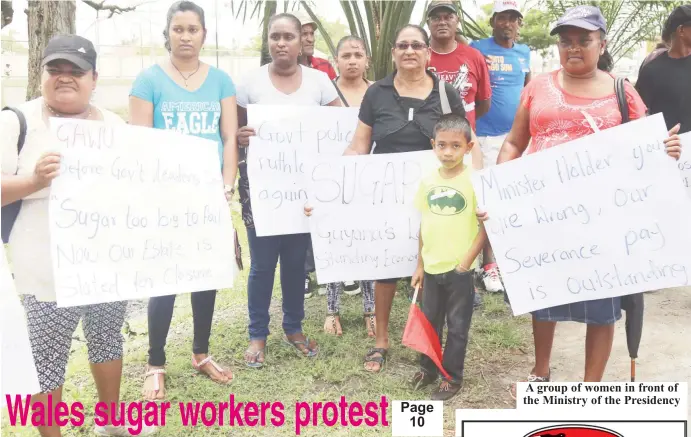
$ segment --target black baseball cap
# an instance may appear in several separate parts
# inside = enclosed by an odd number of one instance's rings
[[[678,7],[674,9],[666,21],[664,26],[662,38],[669,39],[679,26],[686,24],[691,24],[691,4],[689,5],[683,5]]]
[[[84,70],[95,70],[96,66],[97,53],[92,42],[85,38],[75,35],[59,35],[54,37],[50,40],[43,53],[42,66],[52,61],[59,60],[65,60]]]
[[[551,31],[550,35],[554,35],[558,33],[560,29],[567,26],[571,26],[591,31],[600,30],[606,33],[607,31],[607,24],[599,8],[592,6],[582,5],[567,9],[563,16],[559,19]]]
[[[438,11],[442,9],[446,9],[451,12],[457,14],[458,12],[455,2],[448,0],[433,0],[429,5],[427,9],[427,15],[428,17],[434,12]]]

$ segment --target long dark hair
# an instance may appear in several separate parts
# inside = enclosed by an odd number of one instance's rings
[[[355,35],[349,35],[342,37],[337,44],[336,49],[336,55],[337,57],[344,43],[351,41],[353,41],[359,43],[363,48],[366,53],[367,50],[366,45],[364,40],[360,37]]]
[[[294,15],[289,13],[280,13],[270,17],[268,24],[268,28],[271,28],[274,22],[283,19],[287,19],[292,22],[295,26],[298,35],[302,34],[301,33],[302,27],[300,20]]]
[[[182,0],[171,5],[167,13],[167,17],[166,26],[163,32],[163,35],[165,39],[165,47],[169,52],[171,51],[169,29],[174,15],[179,12],[191,11],[198,15],[202,27],[205,33],[206,31],[204,9],[192,1]]]
[[[430,42],[429,36],[424,28],[418,25],[412,24],[407,24],[399,29],[396,33],[393,41],[392,42],[392,47],[394,46],[400,35],[404,30],[412,28],[418,30],[422,36],[425,43],[429,48]]]
[[[602,71],[609,72],[614,68],[614,62],[613,58],[605,47],[604,53],[598,58],[597,68]],[[606,40],[606,36],[605,32],[601,30],[600,35],[601,40]]]

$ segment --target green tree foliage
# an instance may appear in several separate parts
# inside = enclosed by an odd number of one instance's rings
[[[555,42],[554,38],[549,35],[550,27],[550,21],[549,14],[541,10],[532,7],[525,15],[520,29],[519,42],[528,46],[532,50],[538,51],[543,55]],[[481,7],[483,15],[476,18],[475,22],[479,25],[481,30],[488,35],[492,35],[492,29],[489,22],[492,14],[493,4],[488,4]]]
[[[542,0],[541,8],[547,11],[547,16],[551,21],[555,21],[570,7],[587,4],[599,7],[608,25],[608,49],[615,62],[623,57],[627,56],[643,42],[657,39],[661,33],[664,22],[674,8],[683,3],[674,1],[643,1],[621,0],[594,1],[576,0]]]

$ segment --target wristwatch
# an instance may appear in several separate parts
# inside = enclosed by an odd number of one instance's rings
[[[233,185],[229,185],[227,184],[225,185],[224,186],[224,193],[227,194],[233,195],[235,191],[235,187]]]

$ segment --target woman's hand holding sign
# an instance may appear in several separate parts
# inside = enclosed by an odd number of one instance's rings
[[[680,159],[682,148],[681,141],[678,133],[680,129],[680,124],[678,124],[668,131],[670,136],[664,140],[665,148],[668,155],[672,157],[676,160]]]
[[[59,153],[51,152],[43,154],[36,164],[32,178],[32,182],[40,189],[50,186],[52,180],[59,175],[61,156]]]
[[[247,126],[239,127],[237,135],[239,147],[243,147],[245,148],[249,146],[249,140],[251,136],[255,136],[257,134],[253,128]]]

